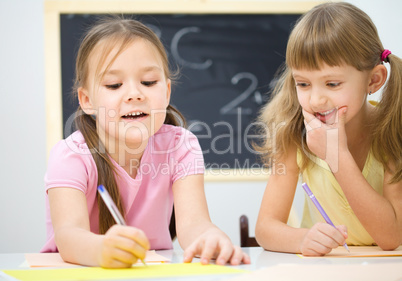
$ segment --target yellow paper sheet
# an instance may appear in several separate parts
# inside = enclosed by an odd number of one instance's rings
[[[343,258],[350,257],[377,257],[402,256],[402,246],[400,246],[396,249],[392,251],[383,251],[380,247],[376,246],[349,246],[350,253],[342,246],[337,247],[339,248],[334,249],[328,254],[322,257],[334,258],[335,257]],[[321,257],[307,257],[299,254],[300,257],[305,258],[323,258]]]
[[[358,280],[371,281],[399,281],[402,277],[402,262],[394,262],[396,263],[350,264],[336,264],[332,265],[320,264],[285,264],[269,267],[234,277],[226,281],[243,281],[258,280],[281,281],[309,280],[310,281],[354,281]]]
[[[17,279],[23,281],[50,281],[85,280],[99,280],[125,278],[137,279],[138,278],[152,278],[169,277],[195,275],[228,274],[243,273],[247,271],[227,266],[213,265],[214,264],[202,265],[199,263],[180,263],[178,264],[151,264],[147,266],[141,266],[141,265],[126,269],[105,269],[97,267],[64,268],[60,269],[47,269],[15,270],[3,270],[4,273]]]
[[[70,267],[75,265],[70,263],[64,262],[59,253],[25,253],[25,258],[30,268],[31,267]],[[151,251],[147,251],[146,255],[145,262],[150,263],[154,263],[167,262],[171,261],[169,259],[163,256],[158,254],[153,250]],[[136,263],[141,263],[141,260]]]

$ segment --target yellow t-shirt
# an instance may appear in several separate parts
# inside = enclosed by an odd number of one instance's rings
[[[348,238],[346,241],[348,245],[374,245],[375,243],[373,239],[361,224],[351,208],[341,188],[335,178],[326,162],[316,157],[312,160],[316,163],[308,166],[302,173],[302,181],[307,183],[313,193],[331,220],[335,225],[346,225],[348,230]],[[383,193],[384,169],[383,165],[375,159],[371,151],[370,151],[366,160],[362,173],[365,178],[375,191],[382,195]],[[306,228],[310,228],[316,223],[325,221],[311,200],[306,195],[301,227]],[[299,150],[297,153],[297,162],[300,168],[302,155]]]

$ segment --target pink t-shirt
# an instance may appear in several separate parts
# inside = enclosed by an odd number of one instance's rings
[[[164,124],[150,139],[144,152],[135,179],[131,178],[123,168],[113,161],[119,174],[116,178],[125,210],[126,223],[144,231],[150,241],[151,249],[172,249],[172,243],[169,231],[169,226],[173,205],[172,183],[181,178],[190,175],[204,173],[204,162],[201,148],[197,139],[191,132],[183,128]],[[69,187],[81,190],[86,196],[91,232],[99,234],[99,212],[96,198],[98,177],[95,163],[82,134],[77,130],[66,139],[58,142],[52,150],[50,154],[45,180],[46,194],[50,188]],[[46,210],[47,242],[40,252],[58,252],[54,239],[54,233],[50,216],[49,202],[46,197]]]

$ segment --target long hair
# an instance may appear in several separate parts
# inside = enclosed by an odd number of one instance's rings
[[[310,162],[307,154],[311,153],[306,144],[305,128],[302,113],[302,109],[298,101],[295,83],[292,77],[291,69],[300,69],[319,70],[320,66],[324,63],[330,66],[350,65],[360,71],[372,70],[375,66],[381,64],[381,55],[384,49],[375,26],[367,14],[358,8],[348,3],[337,2],[321,4],[315,7],[300,18],[291,32],[288,42],[286,54],[286,63],[280,73],[279,79],[273,92],[270,101],[261,111],[259,119],[266,127],[263,131],[268,137],[258,148],[266,162],[270,158],[277,159],[287,153],[287,148],[292,144],[297,146],[302,153],[302,161],[301,170],[305,169]],[[373,128],[372,148],[374,155],[393,175],[391,182],[396,182],[402,180],[402,132],[401,128],[402,120],[402,60],[394,55],[389,55],[388,59],[390,63],[391,72],[388,80],[385,85],[381,100],[375,109],[375,115]],[[273,132],[269,131],[269,124],[277,124],[281,122],[285,123]],[[395,169],[391,170],[390,162]]]
[[[77,93],[78,88],[85,86],[92,77],[88,77],[89,67],[96,67],[95,75],[96,79],[102,79],[98,75],[107,57],[114,48],[118,47],[118,51],[107,66],[107,70],[119,54],[137,38],[141,38],[146,40],[152,44],[157,50],[162,60],[165,76],[173,82],[178,73],[171,73],[169,69],[169,64],[166,52],[162,43],[152,30],[138,21],[131,19],[125,19],[117,17],[108,17],[100,19],[92,28],[90,28],[82,40],[77,56],[76,63],[74,89],[73,93]],[[76,128],[82,133],[95,161],[98,173],[98,185],[102,184],[106,187],[121,213],[125,214],[116,179],[119,176],[108,154],[107,150],[102,143],[97,132],[96,120],[91,116],[86,114],[79,105],[76,112],[75,123]],[[115,222],[112,216],[98,193],[97,198],[99,209],[99,233],[104,234]],[[185,126],[185,120],[179,111],[169,104],[166,111],[166,118],[164,123],[179,126]],[[95,47],[102,44],[102,54],[97,66],[89,65],[89,59]]]

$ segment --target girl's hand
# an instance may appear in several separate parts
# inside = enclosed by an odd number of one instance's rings
[[[346,133],[345,128],[345,123],[347,107],[342,107],[337,110],[336,121],[332,124],[327,124],[322,122],[313,115],[303,109],[302,113],[303,113],[306,130],[306,139],[309,149],[318,157],[326,162],[330,167],[332,172],[337,172],[338,169],[339,153],[348,150]]]
[[[301,241],[300,251],[303,255],[308,256],[322,256],[329,253],[333,249],[339,246],[344,244],[347,237],[347,230],[346,226],[340,225],[335,228],[327,223],[317,223],[311,228],[305,236],[302,242]]]
[[[114,225],[106,232],[102,240],[101,251],[99,258],[99,265],[106,268],[127,268],[132,266],[132,264],[136,263],[138,259],[144,259],[147,251],[150,246],[148,239],[142,230],[133,227],[118,225]]]
[[[223,265],[229,263],[232,265],[239,265],[240,263],[249,264],[250,260],[249,256],[243,252],[239,246],[233,245],[229,238],[223,233],[217,229],[212,230],[208,231],[196,239],[184,252],[184,262],[191,262],[194,257],[200,257],[202,264],[208,264],[211,259],[216,259],[216,264]]]

